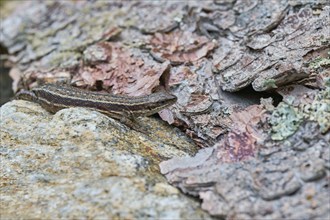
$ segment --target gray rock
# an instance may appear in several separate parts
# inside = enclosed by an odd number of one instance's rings
[[[115,120],[96,112],[80,108],[63,109],[54,115],[49,114],[37,104],[18,100],[7,103],[1,107],[1,163],[2,167],[1,178],[1,218],[19,218],[26,219],[33,218],[52,219],[56,218],[103,219],[123,218],[142,219],[158,219],[162,218],[171,219],[189,219],[193,218],[204,219],[211,218],[199,208],[199,203],[181,193],[175,188],[169,185],[159,172],[158,163],[163,160],[175,156],[193,155],[197,148],[176,131],[155,119],[150,118],[141,120],[142,126],[149,126],[152,133],[148,136],[129,129]]]

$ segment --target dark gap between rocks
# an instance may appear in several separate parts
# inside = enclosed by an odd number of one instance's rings
[[[0,106],[9,101],[13,96],[14,95],[12,89],[12,80],[10,76],[9,75],[10,67],[7,65],[6,67],[7,56],[9,55],[8,52],[7,48],[0,44]]]
[[[227,102],[230,104],[234,104],[238,105],[242,107],[247,107],[254,104],[260,104],[260,99],[263,98],[272,98],[273,100],[273,105],[276,107],[282,100],[283,99],[281,95],[280,95],[274,91],[270,91],[258,92],[253,89],[252,85],[249,86],[241,90],[236,92],[232,92],[222,91],[220,92],[225,103]]]

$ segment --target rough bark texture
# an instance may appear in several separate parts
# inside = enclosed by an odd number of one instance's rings
[[[232,219],[329,219],[329,152],[330,136],[320,134],[318,124],[309,122],[302,125],[297,132],[283,143],[268,143],[258,148],[258,153],[252,158],[243,162],[223,162],[221,156],[222,146],[217,146],[201,150],[194,158],[174,159],[161,163],[161,169],[171,183],[178,187],[184,192],[191,195],[197,196],[203,200],[202,207],[212,215]]]
[[[325,0],[233,0],[215,1],[144,1],[122,2],[92,1],[25,1],[11,14],[1,21],[0,44],[9,51],[9,60],[13,65],[10,74],[14,81],[13,89],[31,88],[41,83],[67,82],[83,88],[133,96],[149,94],[168,76],[167,82],[171,91],[178,97],[177,103],[159,114],[162,119],[181,129],[203,149],[194,157],[176,158],[160,163],[161,170],[170,183],[180,188],[183,192],[202,199],[202,208],[213,216],[228,218],[330,218],[329,183],[330,179],[329,150],[330,106],[330,26],[330,4]],[[5,149],[12,151],[9,143]],[[183,155],[174,153],[171,157]]]
[[[1,42],[12,55],[11,60],[16,63],[11,75],[16,79],[14,89],[20,88],[19,81],[29,88],[34,86],[36,81],[50,82],[65,81],[87,88],[110,90],[114,93],[133,95],[141,95],[149,93],[158,85],[162,70],[161,62],[170,62],[173,66],[169,83],[173,91],[179,98],[177,105],[171,109],[176,124],[184,126],[189,134],[203,145],[217,142],[217,138],[226,133],[231,122],[227,116],[233,112],[233,108],[244,106],[246,98],[238,95],[237,99],[225,95],[219,90],[237,91],[251,85],[255,91],[272,90],[280,86],[303,80],[300,84],[304,84],[318,88],[325,88],[325,78],[330,75],[324,68],[329,67],[329,35],[328,31],[329,9],[325,1],[260,1],[256,0],[246,1],[208,1],[202,2],[162,1],[152,2],[146,1],[126,3],[101,1],[27,2],[18,8],[16,12],[2,22],[1,33]]]

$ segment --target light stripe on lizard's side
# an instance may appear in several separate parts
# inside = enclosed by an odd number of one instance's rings
[[[71,107],[83,107],[98,111],[111,117],[122,121],[126,117],[125,121],[132,120],[136,117],[143,116],[148,116],[154,114],[167,107],[175,103],[177,99],[177,97],[165,91],[157,92],[149,95],[136,97],[120,96],[83,90],[69,86],[50,84],[35,88],[30,91],[22,91],[16,94],[16,98],[37,102],[44,108],[50,112],[54,113],[61,109]]]

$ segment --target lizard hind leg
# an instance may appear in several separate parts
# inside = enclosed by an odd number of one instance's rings
[[[117,113],[109,111],[99,111],[102,113],[106,115],[111,118],[117,119],[120,123],[124,124],[128,127],[132,129],[143,133],[145,134],[149,133],[147,131],[143,129],[143,127],[135,120],[135,116],[134,118],[133,115],[127,112]]]
[[[135,118],[127,116],[128,115],[124,116],[124,115],[120,118],[120,122],[133,129],[134,130],[138,131],[142,133],[147,134],[149,133],[143,126],[139,124],[137,120],[135,120]]]

